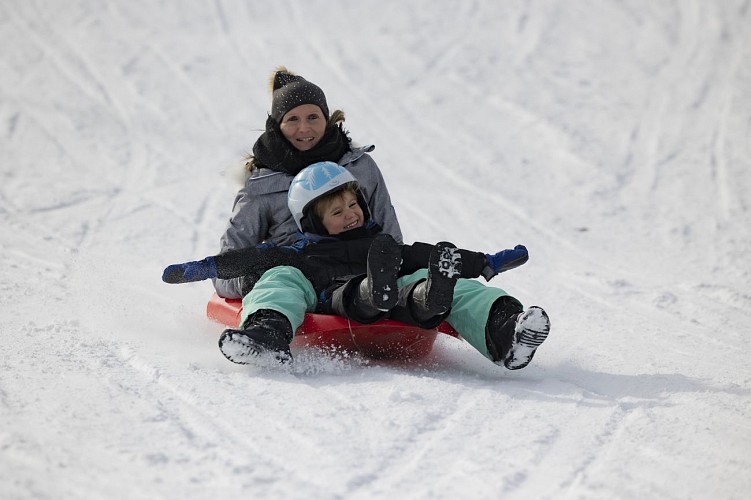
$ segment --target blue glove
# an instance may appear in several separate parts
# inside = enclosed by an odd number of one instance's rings
[[[193,261],[180,264],[175,264],[167,266],[163,272],[162,281],[173,284],[200,281],[211,278],[216,278],[218,273],[214,257],[208,257],[200,261]]]
[[[528,258],[528,252],[525,246],[521,245],[517,245],[512,249],[503,250],[495,254],[486,254],[486,259],[487,263],[482,272],[482,276],[488,281],[497,274],[517,267],[527,262]]]

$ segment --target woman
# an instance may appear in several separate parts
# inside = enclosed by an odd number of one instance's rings
[[[354,147],[342,125],[344,113],[338,109],[330,116],[324,93],[318,86],[280,67],[272,74],[272,108],[266,122],[266,129],[253,146],[253,154],[248,161],[249,175],[244,186],[237,194],[228,227],[221,239],[221,251],[247,247],[267,241],[281,246],[292,244],[297,238],[297,227],[287,206],[287,192],[294,176],[306,166],[321,161],[331,161],[346,167],[357,179],[373,216],[387,233],[401,244],[402,236],[389,193],[377,164],[368,154],[374,149],[373,145]],[[241,298],[255,283],[239,279],[227,280],[218,279],[213,282],[219,296],[230,298]]]
[[[279,246],[292,244],[297,238],[297,225],[287,205],[287,193],[294,176],[308,165],[323,161],[331,161],[345,167],[357,180],[373,219],[398,242],[402,244],[402,235],[390,197],[381,173],[375,162],[368,154],[375,146],[354,147],[343,128],[344,114],[338,110],[330,115],[324,92],[317,86],[281,66],[271,76],[272,104],[264,132],[253,146],[253,153],[248,164],[250,175],[236,197],[232,216],[227,229],[221,240],[221,252],[253,246],[267,241]],[[446,320],[466,341],[493,362],[503,365],[505,355],[517,339],[516,320],[524,311],[520,302],[502,290],[468,279],[459,279],[455,285],[451,312]],[[243,297],[243,313],[240,324],[242,329],[267,331],[269,322],[293,333],[303,320],[300,314],[288,313],[285,318],[267,318],[263,305],[263,297],[285,297],[289,304],[276,303],[277,310],[294,311],[299,303],[311,304],[307,311],[312,312],[317,299],[309,282],[299,270],[289,266],[278,266],[260,275],[227,280],[215,279],[214,284],[218,294],[228,298]],[[405,284],[427,278],[427,270],[423,269],[404,278]],[[546,338],[550,325],[545,314],[540,321],[539,329],[545,330],[542,339]],[[525,362],[509,366],[506,362],[507,368],[516,369],[526,366]]]

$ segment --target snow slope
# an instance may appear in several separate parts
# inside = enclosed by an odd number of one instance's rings
[[[0,261],[0,495],[3,499],[260,498],[688,498],[741,499],[751,492],[751,286],[751,29],[751,1],[420,1],[199,2],[4,0],[0,4]],[[222,328],[203,317],[210,283],[168,287],[159,280],[164,265],[214,254],[231,209],[239,161],[259,134],[269,105],[268,76],[281,63],[323,86],[332,109],[343,108],[354,140],[378,145],[374,155],[385,174],[407,241],[448,241],[487,252],[523,243],[530,249],[530,263],[493,281],[529,305],[546,307],[554,330],[529,367],[516,373],[496,367],[457,339],[443,337],[430,358],[418,364],[383,363],[302,353],[291,370],[263,371],[226,362],[215,345]]]

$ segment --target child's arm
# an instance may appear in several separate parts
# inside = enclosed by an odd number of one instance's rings
[[[171,264],[164,269],[162,280],[167,283],[174,284],[198,281],[218,277],[218,272],[214,256],[210,256],[200,261],[194,261],[178,264]]]
[[[529,258],[527,248],[522,245],[517,245],[512,249],[503,250],[495,254],[485,254],[487,264],[481,274],[489,282],[491,278],[500,273],[520,266],[527,262]]]
[[[462,259],[462,278],[476,278],[482,276],[488,281],[497,274],[522,265],[528,260],[528,251],[523,245],[518,245],[513,249],[503,250],[495,254],[486,254],[463,249],[459,249]],[[411,245],[404,245],[402,252],[403,261],[400,274],[405,275],[427,267],[430,253],[434,245],[417,242]]]
[[[261,245],[240,249],[230,250],[214,256],[207,257],[202,260],[169,265],[165,268],[162,278],[164,282],[173,284],[199,281],[213,278],[228,279],[240,277],[256,273],[260,276],[262,272],[277,266],[286,265],[300,268],[304,267],[304,258],[292,248]]]

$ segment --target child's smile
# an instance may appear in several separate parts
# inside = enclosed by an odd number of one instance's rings
[[[335,235],[363,226],[364,222],[364,215],[355,195],[352,192],[344,191],[341,196],[332,200],[325,209],[322,218],[322,223],[329,235]]]

